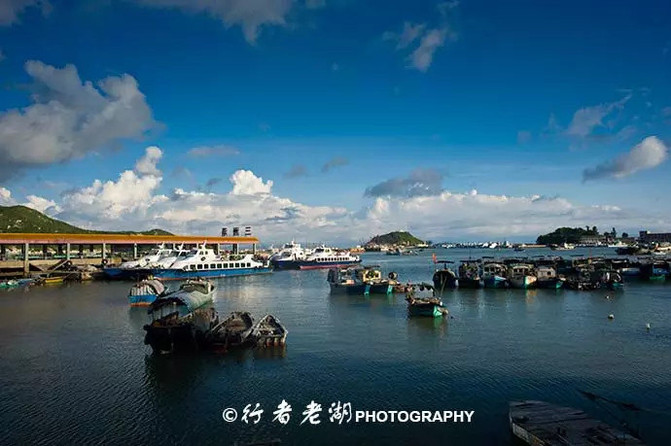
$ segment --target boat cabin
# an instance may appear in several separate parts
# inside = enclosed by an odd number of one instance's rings
[[[557,274],[555,269],[551,267],[546,266],[542,266],[537,268],[536,269],[536,275],[539,280],[542,280],[553,279],[557,278]]]
[[[509,272],[511,277],[516,278],[520,278],[531,275],[534,267],[530,264],[514,264],[509,267]]]

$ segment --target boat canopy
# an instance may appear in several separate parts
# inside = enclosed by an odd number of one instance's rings
[[[178,290],[160,297],[152,303],[148,313],[151,313],[170,305],[181,308],[190,313],[211,300],[212,296],[213,285],[208,282],[189,281],[183,284]]]
[[[162,294],[166,289],[164,284],[160,280],[154,279],[148,279],[142,281],[131,288],[130,293],[131,296],[143,295],[147,295],[152,294],[157,296]]]

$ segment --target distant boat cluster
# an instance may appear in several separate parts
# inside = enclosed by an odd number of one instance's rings
[[[528,289],[532,288],[551,289],[566,288],[576,290],[592,290],[601,288],[618,289],[624,286],[624,278],[637,278],[650,281],[662,281],[671,276],[671,261],[667,259],[643,258],[632,260],[625,258],[612,258],[594,257],[567,259],[560,257],[510,258],[496,260],[491,257],[485,257],[476,260],[470,259],[461,261],[456,271],[450,266],[455,262],[446,260],[438,260],[434,257],[435,263],[444,265],[436,270],[433,277],[434,286],[437,291],[458,288],[509,288]]]

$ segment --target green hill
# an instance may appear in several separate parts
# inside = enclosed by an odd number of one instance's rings
[[[583,228],[578,228],[560,227],[551,233],[540,235],[537,239],[537,243],[547,245],[569,243],[574,244],[580,242],[581,237],[586,236],[598,236],[599,233],[596,227],[590,229],[589,227]]]
[[[383,235],[379,235],[372,238],[367,244],[384,245],[394,245],[413,246],[423,244],[425,242],[417,238],[408,232],[402,231],[395,231]]]
[[[0,233],[69,233],[76,234],[91,233],[89,234],[102,233],[134,234],[151,235],[173,235],[170,233],[160,229],[154,229],[142,232],[124,231],[97,231],[84,229],[74,226],[62,221],[51,218],[33,209],[23,206],[18,205],[16,206],[0,206]]]

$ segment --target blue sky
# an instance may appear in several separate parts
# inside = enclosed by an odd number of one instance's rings
[[[230,0],[154,0],[60,1],[17,0],[0,2],[0,161],[4,203],[27,204],[74,223],[105,228],[164,226],[179,232],[212,232],[224,224],[253,224],[264,237],[272,239],[307,233],[315,241],[357,240],[387,229],[411,229],[427,237],[446,239],[530,238],[559,224],[616,226],[631,231],[644,227],[670,230],[668,145],[671,134],[671,5],[662,1],[496,1],[486,0],[393,2]],[[149,146],[157,146],[161,153],[148,169],[134,167]],[[100,87],[105,78],[124,86],[120,99]],[[232,177],[238,170],[253,173],[236,179],[252,183],[237,187]],[[189,205],[194,214],[189,216],[175,210]]]

